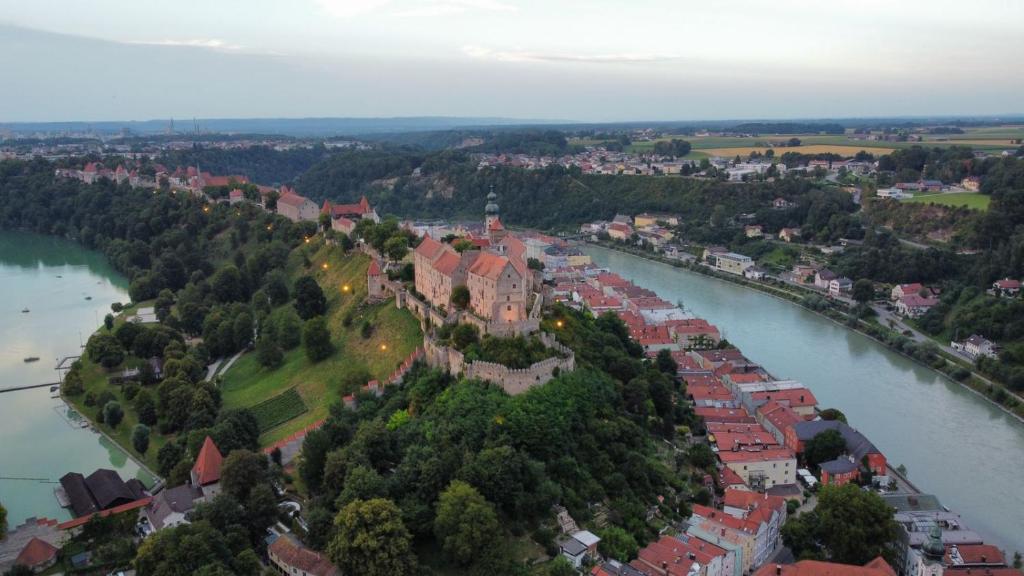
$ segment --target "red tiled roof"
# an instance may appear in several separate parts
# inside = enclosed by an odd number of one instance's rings
[[[431,260],[437,256],[439,250],[443,248],[442,244],[434,239],[427,233],[415,250],[416,253]]]
[[[803,560],[791,565],[779,565],[771,563],[764,565],[755,572],[753,576],[774,576],[778,574],[782,576],[896,576],[896,572],[880,557],[863,566],[859,566],[810,560]]]
[[[372,260],[367,272],[368,276],[380,276],[382,272],[380,267],[376,259]]]
[[[751,397],[755,400],[774,400],[781,404],[787,405],[791,407],[812,407],[817,405],[817,399],[810,390],[806,388],[797,388],[795,389],[781,390],[758,392],[751,393]]]
[[[461,256],[456,252],[454,250],[444,249],[443,253],[434,261],[433,267],[439,272],[449,277],[458,267],[461,262]]]
[[[287,193],[283,193],[278,199],[278,203],[283,203],[290,206],[299,207],[303,205],[308,199],[294,193],[289,190]],[[282,188],[283,191],[285,188]]]
[[[488,228],[489,231],[503,231],[504,227],[500,221],[500,219],[496,217],[489,225]]]
[[[790,459],[795,459],[795,455],[792,450],[785,448],[765,448],[757,449],[749,447],[745,447],[738,450],[731,450],[723,449],[718,452],[719,459],[724,463],[737,462],[774,461]]]
[[[58,549],[50,543],[35,537],[33,537],[25,546],[16,558],[15,563],[31,568],[40,566],[54,559],[58,552]]]
[[[66,522],[56,525],[59,530],[70,530],[86,524],[93,516],[105,517],[142,508],[150,504],[152,497],[146,497],[116,507],[101,511],[95,514],[82,516]]]
[[[764,404],[756,410],[779,431],[783,432],[797,423],[804,420],[788,406],[780,404],[773,400]]]
[[[752,417],[742,408],[726,408],[704,407],[694,407],[694,413],[702,418],[707,422],[742,422],[753,423],[757,421]]]
[[[223,461],[223,457],[211,437],[207,436],[205,439],[192,470],[200,486],[207,485],[219,481],[221,474],[221,468]]]
[[[340,573],[327,557],[303,545],[291,536],[286,534],[278,537],[268,548],[268,552],[276,557],[282,563],[290,568],[294,568],[312,576],[332,576]]]
[[[1001,550],[997,547],[993,545],[981,544],[965,544],[955,546],[964,565],[1001,565],[1005,564],[1005,558]],[[944,563],[947,565],[952,565],[952,560],[951,553],[954,546],[950,545],[946,547],[946,553]]]
[[[497,279],[509,264],[509,259],[503,256],[491,253],[482,253],[470,267],[469,272],[476,275],[492,279]]]

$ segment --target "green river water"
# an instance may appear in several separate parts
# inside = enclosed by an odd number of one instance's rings
[[[127,302],[127,281],[110,266],[102,255],[86,250],[73,242],[28,233],[0,231],[0,388],[57,381],[56,358],[81,354],[80,344],[100,324],[113,301]],[[53,493],[56,481],[67,472],[90,473],[98,468],[116,469],[124,479],[138,477],[149,486],[153,479],[119,448],[95,432],[73,425],[77,417],[61,400],[53,398],[49,387],[26,390],[0,393],[0,502],[8,511],[8,525],[13,528],[29,516],[68,519],[70,515],[59,506]],[[37,362],[25,363],[25,357],[39,357]]]
[[[793,304],[738,285],[600,247],[585,247],[597,265],[605,266],[673,303],[681,301],[687,310],[717,325],[723,336],[776,377],[799,380],[813,391],[822,407],[837,407],[884,452],[892,466],[906,465],[909,479],[925,492],[936,494],[945,506],[961,514],[966,524],[981,534],[989,542],[1011,551],[1024,549],[1024,424],[961,386],[863,336]]]

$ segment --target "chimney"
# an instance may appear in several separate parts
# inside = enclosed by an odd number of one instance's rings
[[[780,564],[776,564],[775,569],[775,573],[776,575],[781,576],[782,572],[782,565]]]

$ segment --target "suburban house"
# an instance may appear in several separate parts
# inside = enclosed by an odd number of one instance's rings
[[[567,559],[574,568],[578,569],[587,561],[597,558],[597,546],[601,539],[591,532],[584,530],[575,532],[559,541],[560,554]]]
[[[895,302],[910,294],[920,294],[925,288],[921,283],[912,283],[910,284],[899,284],[892,288],[890,296],[890,299]]]
[[[637,228],[649,227],[657,225],[660,221],[670,226],[678,226],[679,221],[677,216],[665,214],[657,214],[643,213],[635,216],[633,223]]]
[[[779,231],[778,238],[786,242],[793,242],[801,237],[801,233],[799,228],[783,228]]]
[[[613,222],[607,227],[606,231],[612,239],[623,241],[630,239],[633,233],[633,229],[630,225],[617,222]]]
[[[741,576],[750,572],[754,566],[754,559],[756,547],[756,534],[751,531],[744,521],[739,520],[719,510],[696,504],[692,508],[692,514],[688,521],[687,535],[699,539],[723,549],[734,557],[732,574],[726,576]]]
[[[759,281],[764,279],[767,274],[767,270],[758,266],[752,266],[743,271],[743,276],[748,279]]]
[[[828,291],[831,281],[838,278],[838,275],[831,271],[825,268],[816,271],[815,274],[814,284],[817,288]]]
[[[202,491],[195,486],[187,484],[171,488],[165,489],[156,494],[143,512],[144,517],[153,531],[157,531],[167,528],[173,527],[190,522],[189,515],[194,509],[197,502],[202,499]]]
[[[852,289],[853,283],[851,279],[844,277],[840,277],[831,280],[828,287],[829,295],[833,297],[838,297],[842,295],[849,294]]]
[[[204,441],[193,467],[190,472],[190,485],[201,492],[203,499],[211,499],[220,493],[220,485],[221,469],[223,462],[223,457],[211,437],[207,436]]]
[[[975,192],[979,192],[981,185],[981,181],[979,177],[975,176],[969,176],[962,179],[961,183],[961,187],[968,191]]]
[[[285,217],[294,222],[305,221],[316,221],[318,218],[319,210],[316,204],[309,199],[294,192],[294,190],[285,186],[281,186],[281,194],[277,201],[277,213]]]
[[[759,238],[763,236],[763,231],[761,225],[748,225],[743,228],[746,238]]]
[[[991,358],[998,358],[998,346],[993,342],[979,335],[975,334],[961,342],[951,342],[951,348],[960,352],[974,360],[981,356],[985,356]]]
[[[53,566],[57,561],[59,549],[52,544],[39,538],[32,538],[21,551],[16,558],[15,565],[21,565],[29,568],[32,572],[37,573],[43,572]]]
[[[308,548],[294,536],[289,533],[276,536],[267,548],[268,557],[271,563],[281,574],[289,576],[340,576],[341,572],[325,555]]]
[[[993,283],[993,291],[996,296],[1011,297],[1015,297],[1020,293],[1021,285],[1020,280],[1008,278],[1004,278]]]
[[[676,536],[664,535],[639,551],[637,559],[631,563],[634,568],[649,576],[732,576],[735,571],[735,554],[700,538],[686,534]]]
[[[922,296],[915,293],[905,295],[896,302],[895,306],[898,313],[904,317],[915,318],[919,318],[925,314],[933,307],[938,304],[939,300],[933,296]]]

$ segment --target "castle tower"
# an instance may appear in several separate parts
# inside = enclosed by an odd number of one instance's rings
[[[497,203],[497,196],[493,189],[493,185],[491,185],[489,194],[487,196],[487,203],[485,207],[485,226],[489,230],[493,222],[498,220],[499,211],[499,207]]]

